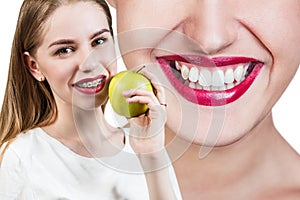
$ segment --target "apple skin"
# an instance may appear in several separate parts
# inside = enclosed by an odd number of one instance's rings
[[[136,117],[147,112],[148,108],[149,107],[145,104],[137,103],[132,103],[128,104],[126,101],[126,97],[122,96],[122,92],[125,91],[133,89],[143,89],[151,91],[153,91],[153,88],[151,83],[149,79],[147,78],[142,74],[132,70],[126,70],[120,72],[113,77],[110,82],[108,92],[108,96],[113,109],[116,113],[127,118],[129,118]]]

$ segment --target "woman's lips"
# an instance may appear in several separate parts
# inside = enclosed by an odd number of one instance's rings
[[[263,65],[263,63],[255,59],[247,57],[216,57],[211,59],[203,56],[187,55],[182,56],[173,55],[169,56],[156,57],[158,62],[171,83],[180,94],[187,100],[200,105],[209,106],[220,106],[228,104],[240,98],[250,87],[258,75]]]
[[[83,79],[71,85],[80,92],[84,93],[85,94],[95,94],[101,91],[104,87],[106,80],[106,76],[104,75],[100,75],[98,76],[93,78],[89,78]]]

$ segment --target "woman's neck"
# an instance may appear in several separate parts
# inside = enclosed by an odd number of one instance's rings
[[[118,152],[122,149],[124,145],[123,141],[124,137],[123,133],[119,130],[109,125],[105,119],[101,107],[93,110],[85,110],[78,108],[69,108],[64,107],[64,109],[58,109],[58,113],[56,121],[54,123],[43,128],[47,134],[53,137],[78,154],[83,156],[90,157],[97,157],[108,156],[113,155]]]
[[[256,127],[248,133],[245,137],[231,145],[222,147],[216,147],[211,150],[208,155],[200,159],[199,154],[200,146],[192,143],[189,147],[173,164],[183,196],[187,199],[194,199],[194,196],[201,194],[212,194],[217,191],[222,192],[243,190],[247,190],[246,187],[240,189],[240,185],[252,187],[253,186],[258,186],[265,183],[265,180],[260,178],[263,176],[268,179],[278,183],[280,180],[274,180],[274,177],[278,177],[275,172],[278,172],[279,169],[270,168],[274,170],[272,171],[265,172],[267,166],[274,166],[283,157],[278,155],[275,159],[273,154],[280,155],[280,150],[283,156],[287,152],[285,142],[278,133],[274,126],[271,114],[270,114]],[[167,143],[174,136],[169,132],[166,136]],[[253,188],[249,188],[252,192],[253,192]]]

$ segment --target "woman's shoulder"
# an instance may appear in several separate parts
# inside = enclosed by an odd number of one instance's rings
[[[17,135],[15,139],[13,139],[9,146],[11,146],[15,148],[19,146],[23,146],[24,144],[26,145],[31,142],[32,142],[39,138],[37,137],[42,131],[42,129],[40,128],[36,128],[29,130],[25,132],[21,132],[21,133]]]
[[[17,137],[10,142],[7,142],[3,144],[0,150],[0,153],[3,153],[3,163],[5,163],[5,160],[10,159],[10,160],[14,159],[18,159],[22,160],[22,158],[26,157],[26,155],[30,156],[30,152],[35,143],[39,140],[38,137],[38,133],[42,130],[39,128],[34,128],[36,129],[28,130],[30,131],[20,133]]]
[[[272,199],[292,199],[290,200],[296,199],[300,199],[300,154],[291,148],[287,151],[283,151],[281,156],[283,156],[282,162],[278,164],[277,168],[279,169],[278,172],[278,177],[276,187],[271,193],[273,193],[273,195]]]

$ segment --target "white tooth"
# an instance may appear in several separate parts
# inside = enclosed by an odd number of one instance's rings
[[[212,81],[212,85],[215,86],[223,86],[224,84],[224,74],[222,70],[216,70],[213,72]]]
[[[211,90],[211,86],[203,86],[203,89],[207,91],[210,91]]]
[[[196,84],[192,82],[190,82],[189,85],[190,88],[195,89],[196,88]]]
[[[181,66],[176,60],[175,62],[175,66],[177,70],[181,70]]]
[[[241,81],[239,83],[243,81],[245,78],[246,77],[242,76]]]
[[[243,76],[245,76],[246,75],[249,65],[247,65],[244,67]]]
[[[88,88],[92,87],[92,82],[88,82],[87,85],[87,87],[90,87]]]
[[[189,79],[190,81],[195,83],[196,82],[198,81],[199,76],[199,72],[198,68],[194,67],[193,66],[190,70],[189,75]]]
[[[227,69],[225,73],[224,82],[228,84],[229,83],[233,83],[234,81],[234,74],[233,69],[229,68],[231,69]]]
[[[185,86],[189,86],[189,81],[187,80],[185,80],[184,84]]]
[[[198,82],[196,85],[196,89],[202,90],[203,88]]]
[[[226,89],[230,89],[234,87],[236,85],[233,83],[229,83],[231,84],[227,84]]]
[[[83,83],[82,86],[82,87],[86,88],[87,87],[87,83]]]
[[[243,75],[244,69],[243,70],[243,65],[239,65],[234,72],[234,76],[236,81],[238,82],[241,81]]]
[[[209,86],[211,85],[212,77],[211,72],[209,70],[203,69],[204,70],[200,70],[199,79],[198,83],[202,86]]]
[[[226,86],[224,85],[222,86],[210,86],[212,87],[211,90],[214,91],[222,91],[226,90]]]
[[[219,88],[220,91],[225,91],[226,90],[226,86],[224,85],[220,87]]]
[[[220,87],[216,86],[211,86],[211,91],[218,91],[219,89],[218,88]]]
[[[182,78],[185,80],[187,80],[189,76],[189,70],[187,66],[186,65],[182,65],[181,72]]]
[[[247,71],[249,67],[251,64],[251,62],[247,63],[244,67],[243,77],[245,77],[247,73]]]

